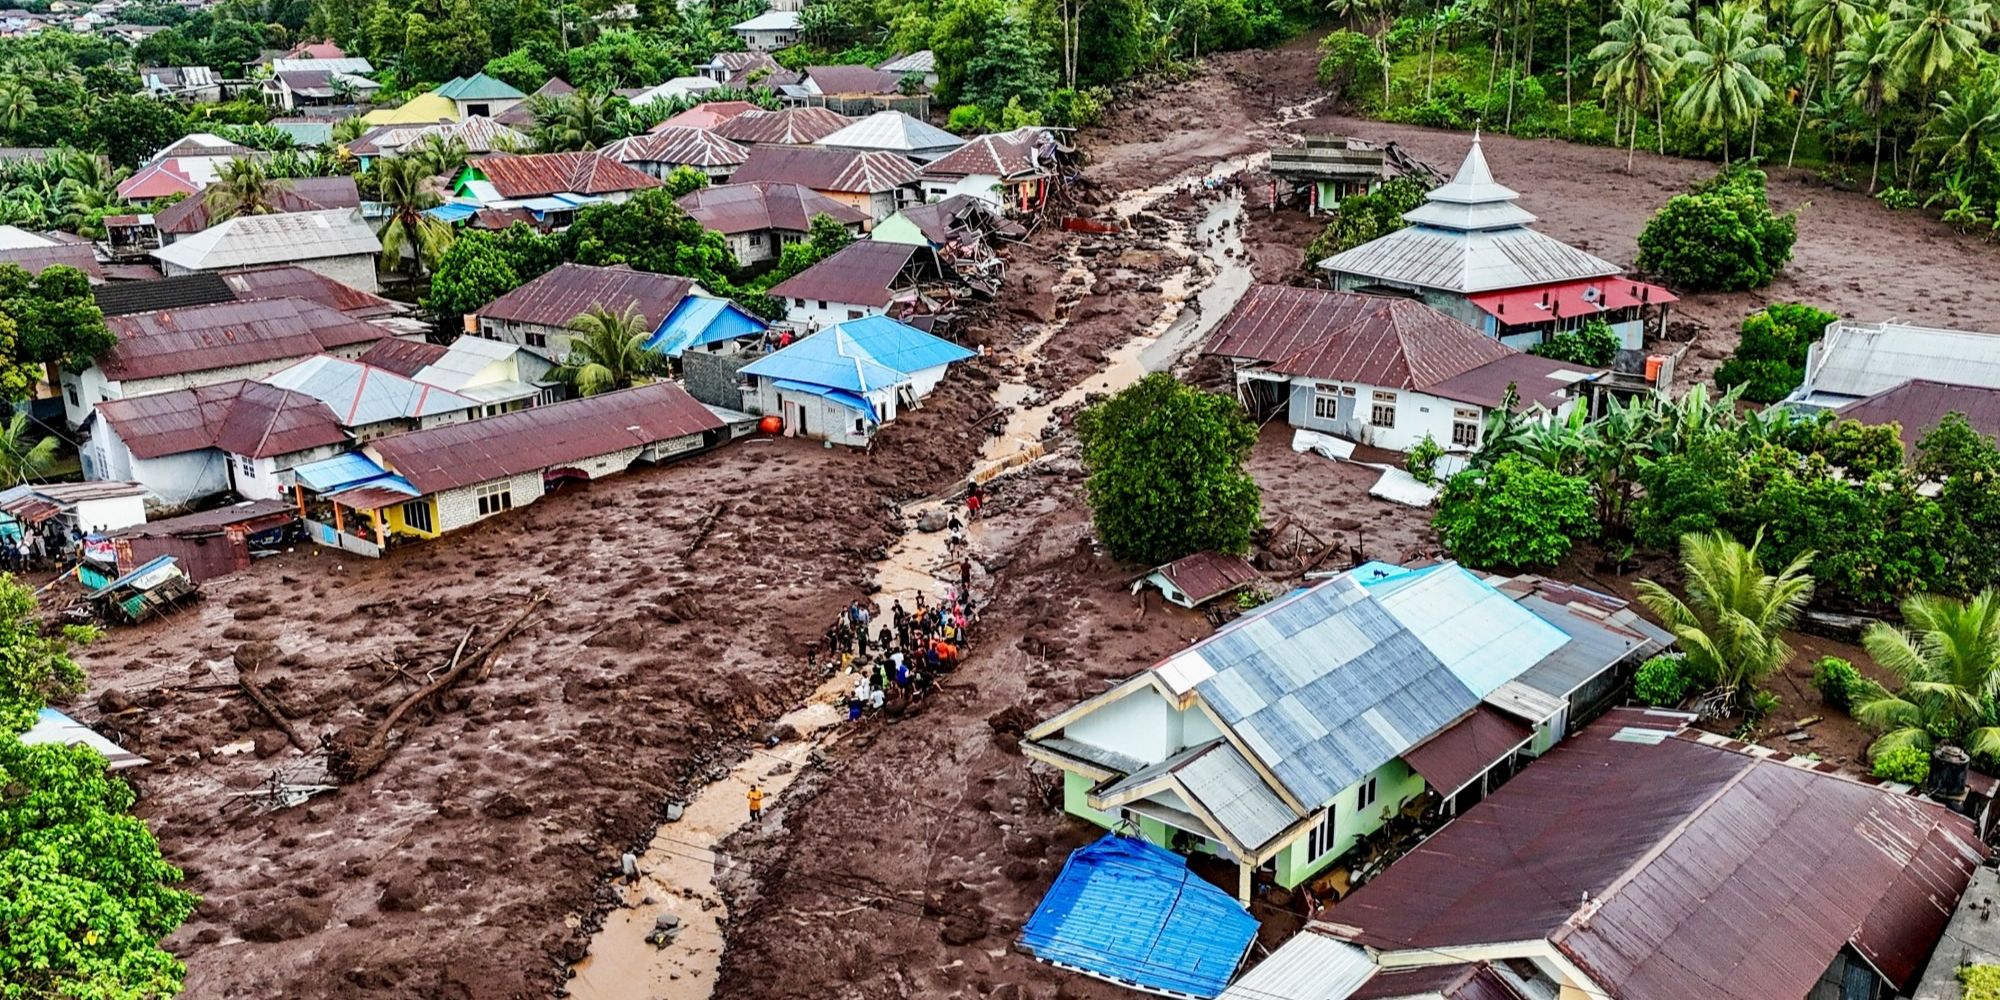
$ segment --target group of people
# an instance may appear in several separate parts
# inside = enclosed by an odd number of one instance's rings
[[[52,553],[74,552],[78,543],[74,537],[66,538],[46,531],[26,530],[9,537],[0,537],[0,568],[10,573],[46,569],[58,563],[60,559],[52,558]]]
[[[856,600],[844,609],[826,633],[826,673],[830,676],[837,670],[855,675],[854,687],[846,701],[849,720],[858,720],[866,710],[881,709],[892,696],[907,701],[924,696],[940,674],[955,668],[963,656],[976,615],[970,596],[971,561],[963,558],[959,564],[960,583],[946,586],[936,602],[919,593],[914,596],[914,609],[906,608],[900,599],[895,600],[884,620],[878,621],[866,603]]]

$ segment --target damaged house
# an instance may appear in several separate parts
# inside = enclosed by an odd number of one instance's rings
[[[954,299],[953,287],[936,254],[927,247],[865,240],[853,242],[801,272],[772,287],[767,293],[787,304],[786,323],[803,330],[816,330],[846,321],[884,315],[906,321],[917,316],[932,316],[948,310]]]

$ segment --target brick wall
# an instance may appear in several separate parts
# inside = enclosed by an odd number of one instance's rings
[[[696,350],[687,352],[681,358],[684,387],[698,401],[711,405],[742,410],[745,406],[744,394],[738,389],[742,381],[737,372],[755,359],[758,355],[717,355]]]
[[[484,483],[445,491],[437,495],[438,528],[440,532],[459,528],[482,519],[478,509],[477,495]],[[543,492],[542,470],[536,470],[515,476],[510,479],[512,507],[523,507],[539,498]]]

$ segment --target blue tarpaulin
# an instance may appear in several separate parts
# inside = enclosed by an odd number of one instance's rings
[[[1073,852],[1024,928],[1019,942],[1039,959],[1140,990],[1174,996],[1213,998],[1221,993],[1245,956],[1256,935],[1259,924],[1231,895],[1190,872],[1181,856],[1141,840],[1111,834]]]

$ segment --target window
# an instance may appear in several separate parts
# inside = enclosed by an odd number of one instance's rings
[[[490,105],[486,104],[475,104],[467,104],[467,117],[490,117]]]
[[[547,348],[548,340],[546,333],[530,331],[525,333],[524,338],[526,346],[541,348]]]
[[[857,320],[863,318],[864,313],[860,310],[848,309],[845,317],[849,320]]]
[[[761,232],[753,232],[748,236],[749,246],[756,248],[761,248],[764,244],[764,234]]]
[[[482,518],[511,508],[511,483],[494,483],[478,487],[475,491],[478,513]]]
[[[1373,426],[1391,428],[1395,427],[1396,393],[1377,390],[1372,393],[1372,402],[1370,422]]]
[[[1314,391],[1314,416],[1320,419],[1333,420],[1339,417],[1338,404],[1341,395],[1338,386],[1326,384],[1316,384]]]
[[[1311,829],[1308,834],[1307,850],[1307,861],[1317,859],[1333,847],[1334,843],[1336,810],[1330,806],[1326,811],[1320,823]]]
[[[817,308],[823,310],[827,309],[829,304],[826,300],[817,300]]]
[[[249,456],[238,456],[238,465],[239,475],[245,478],[256,478],[255,464],[254,459]]]
[[[802,308],[806,306],[806,300],[802,297],[794,297],[794,303],[795,307]]]
[[[1479,412],[1477,409],[1455,408],[1450,442],[1455,446],[1468,447],[1477,447],[1479,442],[1480,426]]]
[[[1378,789],[1377,778],[1371,776],[1357,788],[1356,803],[1357,812],[1367,809],[1377,801]]]
[[[405,526],[412,530],[428,533],[434,531],[430,501],[421,499],[407,502],[402,505],[402,516]]]
[[[64,385],[68,401],[73,406],[81,407],[81,403],[77,387],[74,383]]]

